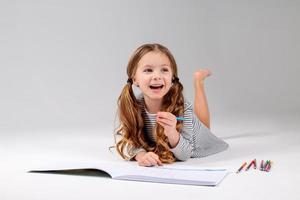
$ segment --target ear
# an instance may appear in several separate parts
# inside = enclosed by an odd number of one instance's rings
[[[172,81],[172,83],[179,82],[179,78],[177,76],[173,76]]]
[[[139,85],[135,77],[135,75],[132,80],[133,80],[133,84],[137,87],[139,87]]]

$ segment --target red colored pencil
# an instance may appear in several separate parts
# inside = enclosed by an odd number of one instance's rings
[[[254,163],[254,169],[258,168],[257,167],[256,159],[255,158],[252,162]]]

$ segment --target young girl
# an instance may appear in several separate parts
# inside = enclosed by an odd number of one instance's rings
[[[162,165],[162,163],[171,163],[177,160],[184,161],[191,157],[201,157],[216,153],[225,150],[229,145],[219,138],[209,131],[210,125],[210,119],[208,107],[204,90],[204,79],[212,73],[208,70],[199,70],[194,73],[194,81],[195,93],[194,112],[191,104],[185,100],[182,93],[183,87],[179,80],[177,72],[177,66],[174,58],[170,51],[165,47],[159,44],[144,44],[135,51],[129,61],[127,68],[128,81],[118,99],[118,113],[120,124],[116,132],[122,136],[116,145],[118,153],[126,160],[136,160],[140,166],[147,166]],[[140,89],[141,93],[137,98],[133,91],[133,84]]]

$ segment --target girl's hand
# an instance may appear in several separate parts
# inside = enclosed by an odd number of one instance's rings
[[[165,135],[168,137],[171,147],[175,147],[178,144],[179,140],[179,134],[176,128],[177,121],[176,116],[169,112],[158,112],[157,115],[157,123],[159,123],[162,127],[163,125]]]
[[[140,166],[150,167],[153,166],[162,166],[162,162],[160,160],[158,155],[153,152],[139,152],[135,157],[135,158]]]

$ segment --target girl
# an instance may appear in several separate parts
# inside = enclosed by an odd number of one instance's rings
[[[211,74],[209,70],[199,70],[194,73],[195,100],[194,105],[194,112],[191,104],[185,100],[182,93],[183,87],[179,80],[177,72],[177,66],[174,58],[170,51],[165,47],[159,44],[144,44],[137,49],[130,58],[127,68],[128,81],[118,99],[118,113],[120,124],[116,132],[122,136],[116,145],[118,153],[126,160],[136,160],[140,166],[147,166],[162,165],[162,163],[171,163],[177,160],[184,161],[191,157],[201,157],[216,153],[225,150],[229,145],[210,132],[210,119],[208,107],[204,90],[204,79]],[[141,93],[137,98],[132,90],[133,85],[139,88]]]

